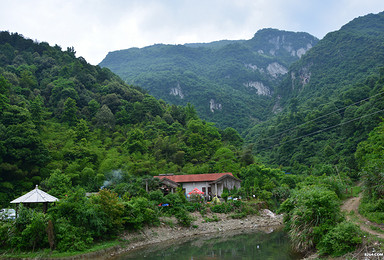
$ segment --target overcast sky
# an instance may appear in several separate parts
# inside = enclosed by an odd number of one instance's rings
[[[384,0],[378,0],[0,0],[0,30],[19,33],[30,39],[47,42],[51,45],[58,45],[65,49],[71,46],[75,48],[78,56],[82,56],[90,63],[96,65],[111,51],[136,47],[143,47],[157,43],[178,44],[197,42],[207,42],[225,39],[251,39],[257,30],[264,28],[275,28],[283,30],[307,32],[321,39],[329,32],[337,30],[351,20],[359,16],[384,11]]]

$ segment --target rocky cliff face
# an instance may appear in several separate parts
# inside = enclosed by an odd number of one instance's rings
[[[165,45],[159,44],[140,49],[136,48],[109,53],[99,66],[109,68],[120,76],[128,83],[140,86],[156,97],[177,105],[193,104],[201,117],[209,121],[214,122],[220,127],[232,126],[240,130],[247,127],[254,122],[260,122],[280,110],[275,107],[276,101],[276,88],[288,72],[290,64],[296,61],[317,43],[318,39],[308,34],[283,31],[272,29],[264,29],[257,32],[252,39],[248,40],[178,45]],[[301,76],[297,73],[292,77],[301,78],[304,85],[310,78],[310,74],[303,72]]]

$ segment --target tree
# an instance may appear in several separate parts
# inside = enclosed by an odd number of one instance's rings
[[[10,84],[8,82],[1,74],[0,76],[0,119],[3,112],[7,107],[9,103],[9,100],[7,96]]]
[[[117,233],[123,226],[123,218],[124,207],[123,203],[119,199],[117,193],[108,190],[108,189],[104,189],[99,191],[97,195],[91,197],[91,202],[95,207],[96,210],[102,213],[103,223],[107,230],[109,235],[113,235]]]
[[[110,130],[114,129],[115,125],[115,119],[114,115],[107,105],[103,105],[99,111],[96,115],[96,118],[97,126],[101,127],[101,128]]]
[[[90,131],[87,123],[88,122],[83,119],[81,119],[77,124],[75,130],[75,137],[76,141],[79,141],[83,139],[87,140],[90,136]]]
[[[355,157],[358,163],[365,185],[368,196],[375,199],[384,199],[384,187],[382,184],[384,181],[384,174],[383,176],[384,166],[383,160],[384,152],[384,122],[381,122],[379,126],[374,129],[369,135],[369,137],[367,140],[360,143],[355,154]]]
[[[38,95],[30,102],[30,106],[29,110],[31,114],[31,118],[34,123],[39,129],[43,122],[43,100],[41,96],[39,95]]]
[[[235,146],[240,146],[242,145],[244,141],[236,130],[230,127],[227,127],[221,134],[222,139],[223,141]]]
[[[88,105],[91,116],[92,117],[94,117],[99,110],[100,109],[100,105],[95,99],[91,99],[93,100],[89,101]]]
[[[73,99],[69,97],[68,97],[64,103],[64,110],[62,116],[62,120],[65,122],[69,123],[70,126],[74,126],[77,121],[77,111],[78,109],[76,105],[76,101]]]
[[[65,197],[71,190],[72,184],[69,176],[65,175],[61,170],[57,169],[51,173],[50,177],[43,182],[43,185],[48,189],[48,193],[56,197],[61,198]]]

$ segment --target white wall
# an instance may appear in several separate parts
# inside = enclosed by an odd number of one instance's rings
[[[198,188],[201,192],[203,187],[207,188],[206,189],[206,193],[208,192],[208,188],[209,186],[208,182],[197,182],[195,183],[182,183],[182,186],[185,190],[186,188],[186,194],[188,197],[188,193],[191,192],[194,188]]]

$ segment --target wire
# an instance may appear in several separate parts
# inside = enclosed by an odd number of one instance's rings
[[[299,127],[317,120],[321,118],[323,118],[327,116],[345,109],[351,106],[353,106],[362,102],[366,101],[379,95],[380,95],[384,94],[384,92],[381,92],[372,96],[361,100],[349,105],[331,112],[330,112],[326,114],[313,119],[301,124],[289,129],[283,131],[273,135],[268,138],[272,138],[276,136],[280,135],[289,131],[292,131]]]
[[[368,116],[376,114],[381,112],[384,111],[384,109],[381,110],[377,111],[376,111],[372,113],[355,118],[352,119],[345,122],[339,123],[339,124],[324,128],[313,132],[308,134],[291,139],[283,142],[278,142],[280,143],[262,149],[259,151],[263,151],[267,149],[268,149],[293,141],[309,136],[326,131],[336,127],[339,126],[364,118]]]

